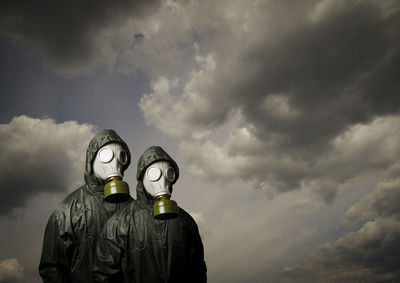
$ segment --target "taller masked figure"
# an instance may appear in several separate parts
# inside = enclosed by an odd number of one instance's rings
[[[93,282],[92,272],[96,246],[98,237],[104,225],[111,216],[130,203],[132,199],[129,195],[129,190],[126,183],[122,181],[123,174],[130,164],[131,156],[127,144],[112,130],[102,130],[95,135],[88,146],[84,176],[85,184],[67,196],[51,215],[46,227],[39,269],[40,274],[44,282],[81,282],[87,283]],[[105,187],[110,189],[105,196]]]
[[[137,200],[132,202],[122,211],[116,214],[107,222],[100,236],[97,247],[97,255],[94,267],[94,277],[96,282],[117,282],[156,283],[203,282],[207,281],[203,247],[197,226],[193,218],[181,208],[177,206],[175,201],[171,200],[172,187],[179,177],[179,170],[177,164],[161,147],[153,146],[145,151],[138,161],[137,180]]]

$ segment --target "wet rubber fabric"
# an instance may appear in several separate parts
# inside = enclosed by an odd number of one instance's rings
[[[191,216],[182,209],[178,208],[179,215],[175,218],[167,220],[156,220],[153,215],[153,198],[146,193],[142,181],[142,176],[148,166],[157,161],[168,161],[175,170],[177,180],[179,172],[178,167],[171,157],[163,151],[161,147],[151,147],[139,158],[137,177],[138,181],[137,188],[137,200],[132,202],[122,211],[112,216],[105,226],[99,238],[97,249],[97,256],[94,267],[94,277],[96,282],[117,282],[156,283],[161,282],[165,283],[190,282],[206,282],[206,265],[204,261],[204,255],[203,246],[196,223]]]
[[[123,171],[127,168],[131,160],[129,149],[123,140],[112,130],[102,130],[94,136],[89,145],[86,156],[86,163],[84,176],[85,184],[67,196],[51,215],[46,227],[43,244],[42,254],[39,267],[40,274],[44,282],[83,282],[87,283],[93,282],[93,278],[92,273],[95,249],[98,237],[104,225],[111,216],[117,212],[120,211],[132,201],[132,198],[126,202],[117,204],[109,203],[104,200],[104,186],[105,182],[94,175],[92,165],[97,152],[102,146],[109,143],[116,142],[122,145],[128,155],[128,161],[124,166]]]

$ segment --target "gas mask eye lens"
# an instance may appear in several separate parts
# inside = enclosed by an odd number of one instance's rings
[[[98,154],[99,160],[104,163],[107,163],[111,161],[114,155],[112,150],[106,147],[101,149],[100,150]]]
[[[171,182],[173,182],[175,179],[175,170],[171,167],[170,167],[166,169],[165,174],[166,178]]]
[[[148,179],[153,182],[159,180],[161,176],[161,172],[162,173],[160,169],[156,167],[149,167],[146,174]]]
[[[118,158],[120,163],[123,165],[125,165],[127,162],[127,154],[123,149],[119,154],[119,158]]]

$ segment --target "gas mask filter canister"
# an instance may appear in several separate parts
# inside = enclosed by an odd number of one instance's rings
[[[116,143],[107,144],[98,150],[96,157],[93,164],[93,169],[96,176],[101,179],[106,181],[104,188],[104,192],[105,200],[112,203],[123,202],[130,198],[129,189],[129,185],[125,182],[121,180],[123,179],[122,170],[123,166],[128,162],[128,157],[126,152],[120,144]]]
[[[148,167],[143,178],[143,183],[146,190],[155,200],[153,207],[154,217],[160,220],[165,220],[170,219],[178,215],[178,207],[175,201],[170,199],[171,196],[172,186],[171,184],[175,181],[176,175],[175,171],[173,167],[171,167],[170,163],[165,161],[160,161],[152,164]]]

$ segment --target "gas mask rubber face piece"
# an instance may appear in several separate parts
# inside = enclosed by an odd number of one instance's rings
[[[154,216],[156,219],[165,220],[178,216],[178,208],[177,204],[174,200],[170,200],[172,189],[172,183],[175,181],[176,175],[174,168],[166,161],[160,161],[152,164],[148,167],[143,177],[143,184],[147,193],[154,197],[155,201],[153,207]]]
[[[126,182],[122,181],[123,177],[122,171],[123,167],[128,161],[128,157],[127,153],[119,143],[109,143],[102,147],[98,150],[93,164],[93,169],[95,176],[101,179],[106,181],[104,188],[104,194],[106,201],[113,203],[127,201],[130,197],[129,191],[129,187]]]

